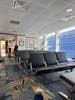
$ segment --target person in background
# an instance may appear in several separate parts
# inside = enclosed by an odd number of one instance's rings
[[[16,55],[17,56],[18,45],[15,45],[14,49],[14,53],[15,61],[17,61]]]
[[[17,50],[18,49],[18,45],[15,45],[15,50]]]
[[[18,49],[18,45],[15,45],[14,50],[14,55],[15,53]]]
[[[11,58],[11,48],[9,46],[8,51],[8,57]]]

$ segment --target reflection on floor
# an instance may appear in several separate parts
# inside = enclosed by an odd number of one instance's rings
[[[56,73],[52,74],[43,75],[36,77],[29,75],[25,75],[25,73],[24,73],[19,69],[18,64],[16,64],[13,58],[5,58],[5,63],[0,63],[0,96],[4,95],[2,96],[8,99],[6,99],[7,100],[34,100],[34,95],[36,91],[37,88],[41,88],[42,91],[41,91],[44,97],[44,100],[65,100],[60,96],[59,96],[58,92],[61,91],[67,94],[68,95],[70,95],[65,87],[63,83],[59,77],[59,74]],[[5,100],[5,99],[0,99],[1,100]]]

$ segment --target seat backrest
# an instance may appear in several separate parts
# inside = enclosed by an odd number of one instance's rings
[[[30,56],[28,50],[27,52],[26,50],[21,53],[21,58],[27,60],[28,60]]]
[[[59,63],[63,63],[68,62],[67,60],[66,53],[64,52],[56,52],[56,56],[58,60]]]
[[[44,66],[45,68],[45,62],[44,58],[43,53],[31,53],[30,56],[30,62],[32,63],[32,67],[35,68],[36,67],[40,67]]]
[[[15,53],[16,56],[19,57],[23,54],[21,53],[25,51],[21,50],[16,50]]]
[[[46,52],[45,54],[44,52],[44,57],[47,64],[48,65],[53,65],[58,64],[57,58],[56,57],[55,52]]]

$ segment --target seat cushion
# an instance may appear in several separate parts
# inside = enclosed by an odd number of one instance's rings
[[[54,52],[49,52],[51,53],[44,53],[44,57],[47,64],[48,65],[53,65],[58,64],[56,56]]]

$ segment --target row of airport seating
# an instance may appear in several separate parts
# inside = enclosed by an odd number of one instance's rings
[[[67,60],[66,53],[64,52],[58,52],[44,51],[33,51],[29,50],[31,51],[26,50],[24,51],[20,51],[18,50],[15,55],[16,58],[20,58],[21,59],[20,62],[24,62],[25,66],[25,68],[29,68],[32,74],[36,75],[49,73],[54,72],[56,72],[70,69],[72,72],[72,70],[75,66],[75,62],[70,62]]]

